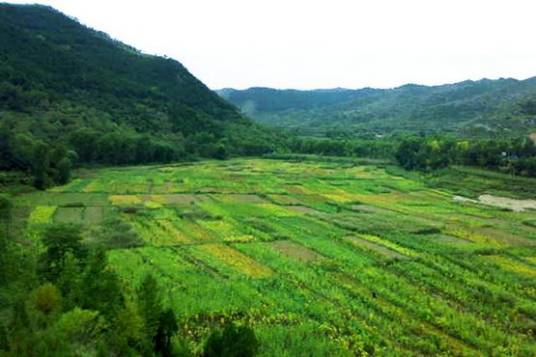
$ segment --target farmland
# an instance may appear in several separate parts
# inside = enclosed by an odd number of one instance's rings
[[[350,162],[308,161],[299,162],[259,159],[239,159],[164,166],[146,166],[80,170],[72,183],[45,191],[18,195],[15,201],[17,216],[26,222],[27,235],[38,242],[41,231],[52,223],[79,224],[84,230],[84,241],[91,243],[98,231],[119,227],[143,242],[130,247],[114,246],[108,253],[109,267],[121,277],[125,292],[134,291],[148,272],[154,275],[165,292],[165,303],[176,313],[181,332],[195,351],[212,328],[230,319],[252,325],[261,343],[260,355],[353,355],[357,352],[381,355],[507,355],[530,356],[536,355],[536,215],[534,210],[513,211],[476,202],[479,195],[486,194],[522,199],[535,197],[536,180],[516,178],[474,169],[453,168],[431,177],[383,165],[356,165]],[[463,202],[452,199],[456,194],[469,198]]]

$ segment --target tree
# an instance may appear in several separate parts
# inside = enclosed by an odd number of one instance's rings
[[[114,318],[120,310],[124,302],[124,298],[121,289],[120,281],[114,271],[108,269],[107,263],[106,250],[99,248],[90,253],[86,265],[81,277],[76,299],[77,305],[85,309],[98,311],[105,317],[110,320]]]
[[[408,170],[418,169],[422,168],[421,152],[422,144],[422,139],[414,137],[410,138],[405,138],[400,144],[395,154],[395,158],[402,167]]]
[[[18,134],[14,135],[9,145],[13,161],[11,164],[11,168],[19,169],[27,171],[27,170],[31,169],[34,155],[34,151],[35,141],[28,134]]]
[[[152,274],[147,274],[143,280],[137,293],[141,315],[145,321],[146,327],[146,333],[150,340],[153,341],[157,331],[160,315],[163,309],[161,304],[158,283]]]
[[[214,154],[214,158],[215,158],[219,160],[224,160],[228,158],[230,156],[226,147],[223,143],[219,143],[216,148]]]
[[[77,307],[65,313],[64,313],[54,325],[52,330],[55,334],[64,338],[66,343],[67,342],[71,344],[71,351],[81,345],[86,345],[87,346],[94,345],[100,334],[105,331],[106,325],[104,320],[98,311],[84,310]]]
[[[65,157],[61,160],[60,160],[57,166],[57,171],[56,182],[60,184],[65,184],[70,181],[72,164],[71,161],[66,157]]]
[[[61,272],[56,282],[56,283],[62,294],[64,300],[63,304],[66,310],[76,307],[77,292],[79,288],[82,274],[81,269],[81,262],[73,253],[67,252],[63,259],[63,264]]]
[[[17,300],[13,309],[13,313],[9,325],[8,323],[9,339],[9,347],[10,351],[13,356],[22,356],[29,355],[28,350],[31,350],[32,346],[33,331],[29,328],[30,324],[30,319],[26,307],[25,301],[21,299]]]
[[[247,326],[238,326],[231,322],[225,325],[223,329],[214,331],[209,337],[205,344],[202,356],[205,357],[249,357],[254,356],[257,354],[259,347],[259,343],[253,330]]]
[[[117,315],[112,333],[113,341],[113,347],[117,354],[118,355],[131,355],[130,351],[133,349],[140,351],[148,344],[145,334],[144,325],[144,321],[139,312],[138,304],[134,301],[126,300],[124,306]]]
[[[178,326],[174,312],[170,309],[167,309],[161,313],[158,321],[158,325],[155,337],[154,338],[154,346],[155,352],[159,353],[162,357],[172,357],[172,348],[171,339],[178,330]]]
[[[85,128],[81,128],[71,133],[68,138],[69,142],[79,156],[80,160],[87,163],[96,160],[96,146],[99,135],[94,131],[90,129]]]
[[[45,283],[34,290],[33,295],[33,303],[35,308],[44,315],[48,315],[52,313],[61,309],[61,294],[57,287],[50,283]]]
[[[43,189],[47,187],[49,182],[47,172],[50,166],[49,157],[49,149],[47,145],[41,142],[39,142],[34,146],[31,166],[32,170],[32,174],[34,177],[34,186],[39,189]]]
[[[63,269],[67,253],[70,253],[76,257],[80,257],[84,254],[84,250],[80,240],[82,240],[80,228],[74,225],[60,224],[56,224],[49,227],[44,233],[42,241],[45,246],[45,252],[42,256],[42,271],[45,277],[51,281],[56,281],[60,275]]]

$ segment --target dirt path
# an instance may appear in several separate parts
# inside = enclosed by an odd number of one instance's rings
[[[465,202],[474,203],[478,203],[496,207],[509,209],[515,212],[522,212],[526,210],[531,209],[536,210],[536,200],[526,199],[528,200],[521,200],[498,196],[486,194],[478,196],[478,200],[468,198],[461,196],[454,196],[453,201],[462,203]]]
[[[506,208],[516,212],[520,212],[524,211],[528,209],[532,209],[536,210],[536,200],[520,200],[504,197],[490,195],[486,194],[478,197],[480,203],[497,207]]]

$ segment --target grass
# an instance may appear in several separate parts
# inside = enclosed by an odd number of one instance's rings
[[[109,264],[123,279],[128,291],[137,286],[146,273],[153,273],[165,289],[166,302],[177,314],[182,332],[193,347],[198,349],[212,327],[232,318],[252,325],[260,339],[262,356],[290,355],[448,355],[471,356],[497,355],[536,356],[536,236],[534,211],[513,212],[474,203],[453,201],[453,195],[472,197],[487,193],[517,198],[533,197],[536,181],[467,168],[454,168],[432,175],[406,172],[382,162],[328,161],[317,158],[275,157],[271,159],[244,159],[200,162],[190,165],[151,166],[100,169],[86,172],[83,178],[49,191],[20,194],[16,199],[17,210],[30,212],[19,219],[27,219],[27,234],[39,240],[39,230],[54,222],[79,223],[89,233],[112,217],[127,222],[144,241],[144,247],[110,250]]]

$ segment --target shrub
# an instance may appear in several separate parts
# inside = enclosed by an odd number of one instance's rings
[[[257,354],[259,347],[259,343],[253,330],[247,326],[238,326],[231,322],[226,324],[222,330],[216,330],[211,334],[206,342],[202,356],[207,357],[245,357],[254,356]]]

